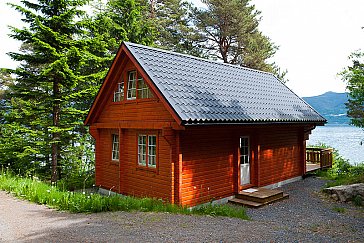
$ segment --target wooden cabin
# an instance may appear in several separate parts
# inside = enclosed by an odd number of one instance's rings
[[[85,120],[85,124],[90,125],[90,132],[96,141],[96,184],[101,188],[127,195],[158,198],[180,205],[192,206],[215,200],[232,197],[242,189],[282,184],[301,178],[305,171],[305,143],[311,130],[318,125],[322,125],[327,121],[272,74],[247,68],[222,63],[131,43],[123,42]]]

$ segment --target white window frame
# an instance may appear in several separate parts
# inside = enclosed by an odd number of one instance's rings
[[[239,147],[240,151],[239,152],[240,160],[240,164],[250,164],[250,140],[248,136],[241,136],[240,139],[239,144],[240,142]],[[241,152],[245,150],[246,148],[246,153],[243,153]],[[242,145],[242,141],[243,139],[244,143]]]
[[[147,166],[147,135],[143,134],[139,134],[138,137],[138,165],[141,166]]]
[[[127,96],[127,100],[132,100],[136,99],[137,93],[137,72],[135,71],[132,71],[128,72],[128,79]]]
[[[114,93],[113,102],[119,102],[124,100],[124,82],[122,81],[117,84],[117,87]]]
[[[157,160],[157,136],[155,135],[148,135],[148,155],[147,159],[148,163],[148,167],[155,168],[156,168]],[[154,138],[154,144],[151,144],[151,138]]]
[[[138,165],[143,167],[155,169],[157,168],[157,135],[153,134],[138,134],[138,156],[137,161],[138,159]]]
[[[150,98],[152,97],[151,92],[148,86],[145,81],[142,77],[138,75],[137,80],[137,98],[140,99]]]
[[[113,161],[119,161],[119,148],[120,150],[119,144],[120,146],[119,139],[119,135],[117,134],[112,134],[112,156],[111,156]]]

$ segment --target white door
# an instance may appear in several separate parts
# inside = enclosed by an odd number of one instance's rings
[[[240,163],[240,185],[243,185],[250,184],[250,150],[249,137],[243,136],[241,137],[240,138],[240,147],[239,151]]]

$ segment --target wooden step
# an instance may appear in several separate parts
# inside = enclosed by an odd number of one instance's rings
[[[283,193],[283,191],[275,189],[257,188],[251,188],[255,190],[257,190],[252,192],[242,191],[237,194],[234,199],[229,200],[229,202],[249,207],[255,208],[263,206],[274,202],[288,198],[290,196],[287,194]]]
[[[234,198],[229,200],[230,203],[238,204],[239,205],[248,207],[252,208],[256,208],[279,201],[285,199],[286,199],[290,196],[287,194],[283,193],[282,197],[279,198],[275,198],[275,199],[265,203],[261,203],[253,201],[240,199],[238,198]]]
[[[254,202],[255,201],[250,201],[237,198],[232,198],[234,199],[230,199],[229,202],[232,203],[244,206],[253,208],[257,208],[262,206],[265,204]]]
[[[235,197],[243,200],[252,201],[259,203],[265,204],[270,202],[273,201],[278,200],[283,197],[283,191],[274,189],[258,188],[252,188],[258,190],[254,192],[246,192],[242,191],[237,194]]]

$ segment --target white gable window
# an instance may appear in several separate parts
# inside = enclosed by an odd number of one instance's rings
[[[112,160],[119,160],[119,135],[115,134],[113,134],[112,137]]]
[[[127,95],[127,99],[130,100],[136,99],[136,71],[132,71],[128,73],[128,82]]]
[[[152,98],[153,96],[152,92],[151,91],[145,81],[140,74],[135,71],[130,71],[128,74],[127,100],[141,99]]]
[[[122,80],[121,82],[117,84],[117,87],[114,93],[113,102],[119,102],[124,100],[124,83]]]
[[[137,87],[138,85],[137,92],[138,99],[149,98],[153,97],[151,92],[149,88],[144,80],[141,76],[138,76],[138,80]]]

